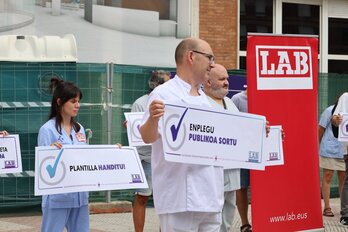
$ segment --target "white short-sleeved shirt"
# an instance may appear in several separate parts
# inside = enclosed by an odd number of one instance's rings
[[[334,115],[337,115],[343,113],[348,113],[348,92],[346,92],[340,96],[337,106],[334,112]],[[348,154],[348,142],[341,142],[344,148],[344,154]]]
[[[152,145],[152,160],[151,158],[152,168],[153,192],[155,208],[158,214],[174,213],[187,211],[206,212],[221,212],[224,198],[223,168],[214,166],[186,164],[165,161],[161,135]],[[205,105],[210,108],[210,103],[202,90],[199,90],[200,96],[193,96],[189,95],[191,86],[176,75],[174,78],[155,88],[149,97],[148,105],[155,99],[165,101],[182,101],[186,103],[198,105]],[[144,124],[150,115],[147,110],[143,119]],[[159,127],[162,125],[159,122]]]
[[[148,94],[142,96],[135,101],[132,106],[131,112],[143,112],[147,111],[147,104],[149,96]],[[144,146],[136,146],[140,159],[145,161],[149,163],[151,162],[151,154],[152,148],[151,150],[151,145],[148,145]]]
[[[66,132],[62,128],[61,135],[57,130],[55,126],[55,117],[49,120],[40,128],[38,136],[38,146],[49,146],[53,143],[57,141],[64,145],[82,145],[86,144],[86,138],[84,129],[81,125],[80,131],[76,133],[72,128],[71,134],[72,140]],[[47,195],[42,196],[42,207],[53,208],[71,208],[80,207],[84,205],[88,205],[88,192],[78,192],[74,193],[59,194]]]
[[[343,157],[343,153],[344,153],[342,144],[334,136],[332,130],[332,126],[331,121],[332,115],[333,105],[332,105],[327,108],[326,108],[322,114],[320,119],[319,124],[321,127],[325,128],[325,131],[322,137],[320,144],[320,155],[324,157],[342,159]]]
[[[230,191],[232,191],[240,189],[240,169],[225,169],[224,172],[224,190],[225,192]],[[224,101],[226,106],[226,110],[233,112],[239,112],[238,108],[236,107],[230,98],[226,97],[224,97]],[[208,99],[211,104],[214,108],[224,109],[224,107],[216,102],[216,101],[208,96],[207,97]]]

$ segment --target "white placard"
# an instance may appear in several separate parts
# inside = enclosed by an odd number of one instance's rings
[[[15,173],[22,172],[22,166],[21,153],[19,140],[19,136],[16,134],[13,134],[5,136],[0,136],[0,174],[7,173]]]
[[[348,113],[343,113],[341,114],[342,116],[342,122],[339,127],[339,131],[338,140],[342,142],[348,142]]]
[[[130,146],[139,146],[150,145],[145,143],[144,143],[139,130],[142,120],[144,113],[145,112],[133,112],[129,113],[124,113],[127,121],[127,134],[129,145]]]
[[[134,147],[125,147],[119,148],[115,145],[66,145],[61,150],[51,146],[41,147],[36,147],[35,152],[35,195],[40,195],[75,192],[86,191],[117,190],[122,189],[147,188],[148,186],[138,154]]]
[[[264,147],[263,154],[266,158],[266,166],[284,165],[284,159],[282,143],[282,131],[281,133],[282,127],[280,126],[270,126],[270,131],[267,138],[264,141]]]
[[[165,104],[165,113],[162,121],[161,132],[166,160],[176,162],[199,164],[222,166],[225,168],[244,168],[264,170],[265,164],[262,157],[262,151],[263,141],[266,137],[265,126],[265,116],[256,115],[238,112],[234,113],[224,110],[213,108],[190,105],[170,104]]]

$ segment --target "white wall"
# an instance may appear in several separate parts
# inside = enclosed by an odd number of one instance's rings
[[[132,33],[140,35],[155,36],[159,36],[159,12],[151,11],[138,10],[122,8],[105,6],[97,5],[93,5],[93,14],[92,18],[93,24],[104,27],[124,32]]]
[[[192,9],[191,0],[178,0],[177,3],[177,37],[179,38],[183,38],[190,37],[191,31],[191,13]]]
[[[329,0],[328,3],[328,8],[329,6],[328,13],[328,17],[344,18],[348,18],[348,1],[346,0]]]
[[[0,0],[0,11],[7,10],[23,10],[32,11],[36,2],[35,0]]]
[[[174,53],[176,47],[181,40],[176,37],[146,36],[130,33],[123,32],[95,25],[89,22],[84,19],[84,12],[82,8],[77,11],[74,11],[62,8],[60,16],[52,16],[50,8],[42,7],[37,4],[31,12],[36,15],[34,22],[27,26],[8,31],[0,31],[0,35],[34,35],[40,37],[49,35],[52,36],[56,35],[61,37],[67,34],[74,34],[76,40],[77,48],[78,62],[85,63],[104,63],[111,62],[119,64],[140,65],[146,66],[169,67],[175,67]]]

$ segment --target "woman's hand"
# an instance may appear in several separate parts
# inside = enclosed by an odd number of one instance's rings
[[[5,136],[9,135],[7,134],[9,133],[5,130],[1,131],[0,130],[0,135]]]
[[[53,143],[49,146],[54,146],[58,148],[59,149],[61,149],[63,145],[59,142],[57,141]]]
[[[122,149],[122,144],[118,143],[116,143],[116,146],[120,149]]]

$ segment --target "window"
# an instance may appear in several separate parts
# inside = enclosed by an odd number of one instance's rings
[[[328,63],[328,72],[330,73],[347,74],[348,74],[348,60],[329,60]]]
[[[328,43],[329,49],[329,54],[331,54],[348,55],[348,42],[347,38],[348,32],[348,19],[338,18],[329,18],[329,45]]]
[[[303,3],[298,3],[301,0],[296,0],[297,3],[288,3],[288,0],[277,1],[267,0],[254,1],[250,0],[240,0],[240,38],[239,61],[239,69],[246,69],[245,54],[247,43],[247,33],[251,32],[260,33],[275,33],[304,35],[320,35],[320,6],[317,1],[303,0]],[[281,8],[278,12],[273,10]]]
[[[267,33],[273,33],[273,0],[260,0],[256,1],[252,0],[240,0],[240,50],[244,51],[246,50],[247,34],[248,32]]]
[[[315,35],[319,35],[320,8],[316,5],[297,4],[287,3],[283,3],[282,8],[283,17],[282,22],[282,34],[302,34]]]

